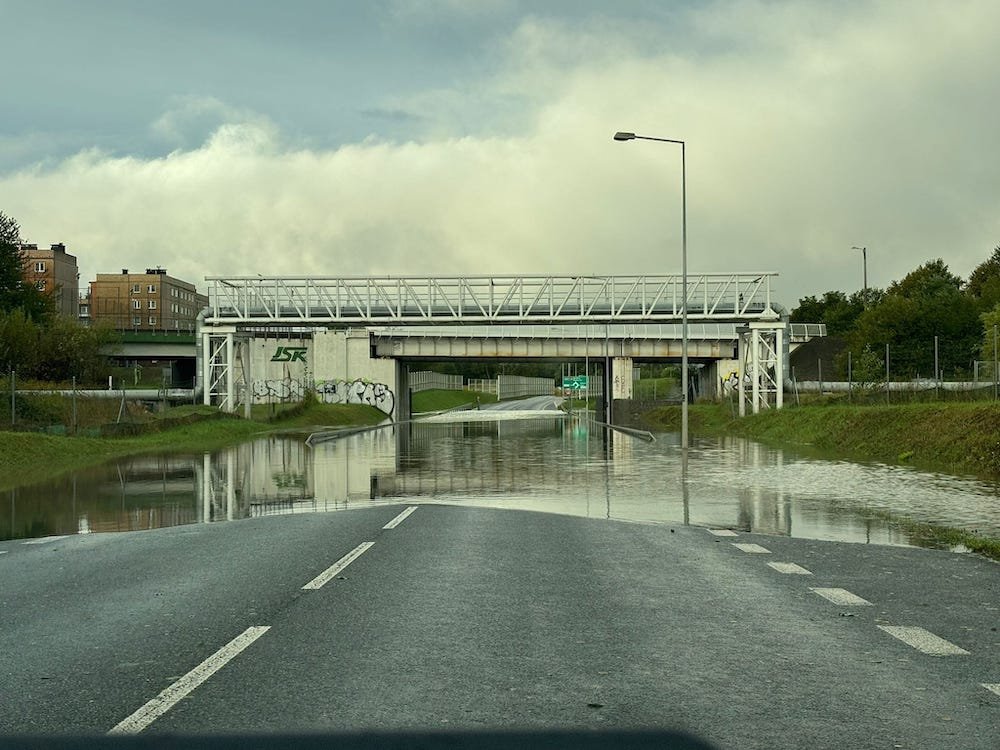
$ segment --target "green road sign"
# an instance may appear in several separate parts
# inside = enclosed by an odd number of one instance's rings
[[[582,390],[588,388],[588,376],[584,375],[563,377],[562,382],[562,387],[565,389]]]

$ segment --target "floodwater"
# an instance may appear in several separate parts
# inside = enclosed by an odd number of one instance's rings
[[[213,453],[144,456],[121,459],[49,482],[17,488],[0,495],[0,539],[23,539],[66,534],[135,530],[290,513],[331,511],[401,501],[534,510],[599,518],[723,527],[801,537],[887,544],[909,544],[909,536],[895,519],[903,518],[958,527],[1000,537],[1000,486],[973,479],[918,471],[902,467],[821,459],[778,450],[739,438],[693,439],[685,482],[677,434],[665,434],[651,442],[606,429],[578,417],[414,424],[349,435],[308,447],[302,437],[271,436]]]

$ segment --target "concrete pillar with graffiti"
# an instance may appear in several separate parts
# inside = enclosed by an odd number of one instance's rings
[[[319,400],[326,403],[354,403],[371,405],[396,419],[396,362],[391,359],[372,357],[368,334],[365,329],[346,330],[316,330],[289,337],[249,337],[242,344],[237,365],[237,388],[243,400],[248,394],[252,404],[284,403],[300,401],[308,391],[314,391]]]
[[[318,400],[328,403],[349,403],[366,404],[376,408],[395,419],[404,419],[408,416],[397,414],[397,369],[395,359],[374,357],[368,332],[364,329],[322,330],[316,333],[313,340],[315,390]]]

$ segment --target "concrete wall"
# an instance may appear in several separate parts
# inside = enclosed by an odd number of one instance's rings
[[[251,402],[256,404],[294,401],[301,400],[308,390],[315,390],[318,400],[327,403],[355,403],[371,405],[396,418],[396,362],[387,358],[371,359],[368,332],[358,329],[321,331],[296,337],[280,338],[253,338],[241,344],[236,365],[236,378],[239,400],[243,403],[245,390],[249,386]]]

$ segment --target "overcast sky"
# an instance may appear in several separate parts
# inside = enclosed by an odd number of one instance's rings
[[[680,271],[681,149],[672,144],[612,141],[617,129],[686,141],[690,272],[777,271],[776,298],[792,308],[801,296],[862,287],[861,245],[867,246],[869,285],[882,287],[936,256],[965,278],[1000,242],[1000,1],[890,2],[575,0],[533,3],[504,0],[261,1],[0,0],[5,64],[0,84],[0,210],[19,219],[25,239],[43,245],[62,241],[78,259],[83,285],[97,273],[160,266],[203,287],[206,275],[630,274]]]

